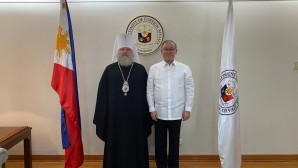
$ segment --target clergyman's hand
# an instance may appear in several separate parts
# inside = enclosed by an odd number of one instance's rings
[[[184,111],[182,115],[182,116],[183,121],[185,121],[189,119],[190,117],[190,112],[188,111]]]
[[[151,112],[150,113],[152,120],[157,121],[158,117],[157,112],[155,111]]]

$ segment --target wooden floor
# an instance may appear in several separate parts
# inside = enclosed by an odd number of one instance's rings
[[[283,162],[242,162],[242,164],[241,168],[298,168],[298,161],[287,161]],[[180,161],[180,168],[220,168],[220,163],[218,162],[194,162],[196,161],[184,162]],[[65,164],[61,161],[62,162],[50,162],[40,161],[38,162],[34,161],[33,164],[33,168],[63,168]],[[82,167],[83,168],[102,168],[102,162],[97,162],[85,161]],[[20,168],[24,167],[22,161],[10,161],[6,162],[6,168]],[[154,161],[150,161],[150,168],[156,168]]]

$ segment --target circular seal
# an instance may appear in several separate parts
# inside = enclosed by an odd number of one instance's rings
[[[149,55],[155,52],[160,46],[163,40],[164,36],[164,34],[163,29],[160,23],[154,18],[150,16],[146,15],[142,15],[135,18],[131,21],[127,27],[126,32],[128,34],[132,34],[133,37],[136,44],[138,53],[142,55]]]
[[[237,76],[237,72],[234,70],[226,70],[222,72],[220,78],[220,82],[221,94],[219,100],[219,113],[222,115],[229,115],[234,114],[237,110],[239,106],[238,86]]]

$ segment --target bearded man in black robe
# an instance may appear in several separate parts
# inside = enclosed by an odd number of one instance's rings
[[[147,73],[144,67],[140,63],[133,38],[130,34],[119,34],[116,38],[113,54],[113,63],[107,66],[102,76],[99,84],[95,112],[93,122],[96,126],[96,133],[99,138],[105,142],[103,165],[103,168],[149,168],[148,149],[148,143],[147,139],[151,132],[152,120],[151,120],[146,97]]]

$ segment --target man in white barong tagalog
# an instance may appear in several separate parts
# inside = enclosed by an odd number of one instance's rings
[[[163,56],[163,61],[160,62],[151,66],[148,77],[147,86],[147,100],[149,105],[149,109],[151,117],[155,122],[155,156],[157,168],[179,168],[179,141],[180,137],[181,121],[185,121],[189,119],[193,104],[194,94],[194,83],[191,70],[188,66],[177,61],[175,59],[177,52],[177,46],[175,42],[171,40],[167,40],[162,43],[161,55]],[[169,151],[167,155],[167,139],[169,139]]]

